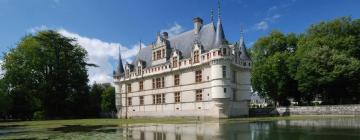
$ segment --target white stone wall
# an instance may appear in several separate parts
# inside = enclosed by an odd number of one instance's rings
[[[142,75],[119,80],[121,85],[116,81],[116,93],[121,95],[116,97],[121,97],[122,106],[118,113],[119,116],[138,117],[148,116],[155,117],[178,116],[189,116],[212,117],[230,117],[248,115],[248,102],[250,98],[251,87],[250,82],[250,73],[249,68],[245,68],[233,61],[234,58],[230,56],[217,56],[210,59],[201,59],[200,63],[195,64],[185,63],[176,68],[157,66],[156,71],[149,73],[145,73]],[[152,78],[165,77],[165,88],[153,89],[152,84]],[[165,94],[165,104],[153,105],[153,94]],[[198,83],[195,82],[195,71],[202,70],[202,82]],[[195,91],[198,89],[202,89],[202,101],[197,102]],[[174,86],[174,75],[179,73],[180,79],[180,86]],[[180,103],[175,103],[174,92],[180,92]],[[144,89],[143,91],[139,91],[139,81],[143,81]],[[127,106],[127,97],[132,97],[132,106]],[[132,92],[128,94],[126,85],[131,83]],[[139,96],[144,96],[144,105],[140,105]],[[223,77],[223,71],[222,66],[226,66],[226,77]]]

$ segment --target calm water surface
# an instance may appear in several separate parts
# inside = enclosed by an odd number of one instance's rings
[[[264,121],[260,122],[248,122],[232,120],[231,121],[211,122],[191,124],[157,124],[135,125],[122,125],[124,126],[110,125],[105,126],[103,125],[87,126],[77,125],[69,125],[53,128],[48,128],[43,130],[39,129],[34,129],[30,130],[25,128],[25,126],[4,126],[0,127],[0,139],[113,139],[144,140],[360,140],[360,117],[347,117],[345,118],[295,120]]]

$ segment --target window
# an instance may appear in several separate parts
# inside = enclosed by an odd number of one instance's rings
[[[174,93],[175,99],[175,103],[180,103],[180,92],[176,92]]]
[[[162,58],[165,58],[165,49],[162,49]]]
[[[152,82],[152,88],[155,89],[155,84],[156,86],[155,80],[153,77]]]
[[[163,76],[162,78],[162,82],[161,87],[164,88],[165,86],[165,81]]]
[[[199,51],[194,51],[194,63],[198,63],[199,61]]]
[[[139,84],[139,91],[143,91],[144,89],[143,85],[143,81],[140,81]]]
[[[153,60],[156,60],[156,54],[157,53],[153,52]]]
[[[226,88],[223,89],[225,94],[227,92],[227,88]]]
[[[161,104],[165,103],[165,94],[155,94],[157,95],[153,95],[153,104]]]
[[[139,99],[140,105],[144,105],[144,96],[140,96]]]
[[[156,96],[154,95],[152,95],[153,99],[153,104],[156,104]]]
[[[178,74],[176,75],[174,75],[174,86],[179,86],[180,84],[180,78]]]
[[[203,71],[199,70],[195,72],[195,79],[196,77],[195,82],[201,82],[202,80],[202,72]]]
[[[128,106],[131,106],[132,104],[132,98],[130,97],[128,97]]]
[[[223,48],[223,55],[226,55],[226,48]]]
[[[178,60],[177,62],[177,57],[173,57],[173,67],[176,68],[177,66]]]
[[[141,75],[142,68],[140,67],[138,67],[138,75]]]
[[[156,60],[161,59],[161,50],[157,50],[159,51],[156,51]]]
[[[222,66],[222,74],[223,78],[226,78],[226,66]]]
[[[128,93],[130,93],[132,88],[131,89],[131,84],[128,84],[127,87]]]
[[[156,88],[161,88],[161,78],[156,78]]]
[[[202,101],[202,90],[200,89],[201,90],[196,90],[196,101]]]

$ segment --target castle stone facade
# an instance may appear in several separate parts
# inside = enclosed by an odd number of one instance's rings
[[[201,117],[224,118],[243,116],[248,115],[251,89],[250,79],[251,61],[247,54],[243,36],[242,33],[238,42],[232,43],[226,40],[220,15],[216,24],[212,21],[208,24],[203,24],[203,20],[199,17],[193,18],[194,29],[187,31],[175,36],[170,36],[165,32],[157,34],[155,42],[145,47],[140,49],[138,54],[132,63],[127,63],[123,66],[120,53],[118,67],[114,73],[114,82],[116,93],[116,107],[118,111],[117,116],[120,118],[143,117],[169,117],[173,116],[186,117]]]

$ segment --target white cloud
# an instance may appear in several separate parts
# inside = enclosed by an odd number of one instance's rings
[[[258,30],[267,30],[269,26],[267,21],[262,21],[260,22],[255,25],[255,29]]]
[[[274,14],[274,15],[267,17],[265,20],[272,22],[274,22],[282,16],[279,14]]]
[[[273,6],[269,8],[268,11],[269,12],[271,12],[277,10],[279,8],[277,6]]]
[[[40,25],[42,26],[37,26],[29,29],[28,28],[27,33],[31,33],[34,34],[40,31],[50,29],[45,25]]]
[[[179,34],[184,31],[184,28],[180,25],[176,23],[174,23],[174,25],[169,28],[166,29],[162,29],[161,32],[168,32],[169,38],[170,38]]]
[[[118,43],[105,42],[101,40],[95,38],[91,38],[79,35],[80,34],[73,33],[64,29],[61,29],[57,31],[64,36],[76,39],[78,44],[86,49],[88,53],[88,59],[89,57],[88,63],[92,63],[97,65],[99,67],[91,67],[88,69],[89,79],[91,84],[95,81],[98,83],[107,83],[112,81],[112,73],[116,66],[114,67],[111,63],[111,61],[118,60],[118,48],[121,47],[121,51],[123,62],[124,63],[125,63],[124,59],[130,61],[132,57],[136,55],[139,49],[139,47],[138,49],[139,44],[134,45],[130,49]]]

